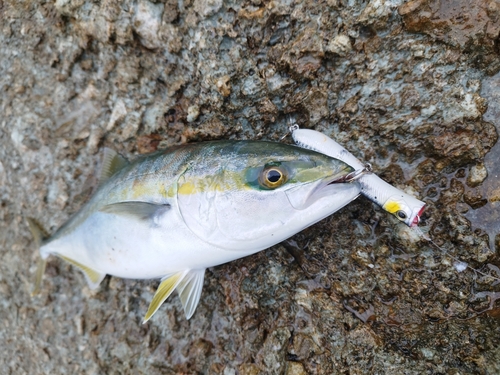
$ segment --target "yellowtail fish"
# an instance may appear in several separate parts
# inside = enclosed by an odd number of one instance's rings
[[[417,226],[425,207],[425,203],[387,183],[375,174],[369,172],[371,168],[364,165],[353,155],[342,146],[332,139],[317,131],[309,129],[299,129],[298,126],[291,126],[292,137],[297,145],[301,147],[319,152],[345,162],[357,171],[352,176],[358,176],[357,180],[361,188],[361,193],[388,212],[392,214],[399,220],[411,227]]]
[[[178,291],[187,319],[192,316],[199,301],[203,284],[205,269],[261,251],[286,239],[305,228],[337,211],[357,197],[362,189],[357,181],[349,182],[348,176],[355,170],[342,161],[317,152],[290,145],[259,141],[218,141],[183,145],[140,157],[130,164],[115,153],[107,151],[103,162],[105,179],[91,199],[67,222],[49,238],[34,221],[29,219],[30,227],[40,248],[41,259],[37,273],[35,290],[39,290],[48,255],[56,255],[82,270],[90,287],[95,289],[107,274],[119,277],[139,279],[162,278],[143,321],[147,322],[174,290]]]

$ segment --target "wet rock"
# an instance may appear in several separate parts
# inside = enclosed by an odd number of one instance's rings
[[[56,180],[58,181],[53,181],[49,188],[48,195],[47,199],[50,204],[55,205],[59,209],[64,209],[68,200],[68,196],[67,191],[68,187],[62,179]]]
[[[469,131],[466,124],[460,124],[456,126],[454,131],[445,131],[431,140],[432,144],[429,150],[430,153],[441,160],[435,165],[439,170],[450,164],[455,165],[463,165],[470,163],[483,157],[492,145],[496,142],[497,136],[494,127],[487,123],[483,123],[480,133]],[[486,149],[484,144],[488,145]]]
[[[144,132],[148,134],[155,132],[164,122],[164,115],[168,107],[165,103],[157,103],[150,106],[145,112],[143,118],[143,122]]]
[[[414,0],[404,4],[399,7],[399,12],[403,17],[405,27],[412,32],[422,32],[430,35],[438,39],[459,47],[465,48],[467,44],[485,44],[492,47],[495,39],[497,38],[500,30],[499,7],[497,2],[488,0],[471,3],[463,0]]]
[[[259,368],[257,365],[253,364],[242,364],[238,369],[239,373],[243,375],[258,375],[260,372]]]
[[[130,112],[126,117],[123,124],[121,133],[121,137],[124,141],[136,135],[137,132],[139,128],[141,121],[142,114],[139,112],[133,111],[135,112]]]
[[[144,135],[137,138],[137,151],[141,154],[145,154],[153,152],[157,150],[162,138],[160,135],[156,134],[150,134],[148,135]]]
[[[360,98],[356,95],[347,100],[344,105],[343,108],[343,112],[349,113],[352,114],[356,113],[359,109],[358,103],[359,99]]]
[[[189,107],[188,107],[186,120],[189,122],[194,122],[198,117],[200,113],[200,110],[198,106],[197,105],[193,105]]]
[[[274,123],[276,120],[279,111],[276,105],[268,99],[267,98],[260,102],[259,105],[259,112],[263,113],[263,118],[270,122]]]
[[[194,128],[189,128],[185,131],[185,135],[186,139],[190,141],[202,139],[220,139],[225,133],[229,131],[224,125],[220,119],[216,117],[212,117],[198,126]]]
[[[241,93],[244,96],[255,96],[259,94],[262,90],[263,89],[261,80],[253,74],[253,75],[250,76],[246,78],[242,84]]]
[[[477,191],[472,190],[468,190],[464,195],[464,201],[470,206],[474,209],[476,209],[483,206],[487,203],[487,199],[486,199]]]
[[[403,18],[405,27],[409,32],[424,33],[434,38],[464,50],[473,51],[473,56],[477,59],[477,63],[491,74],[499,69],[498,55],[496,55],[495,44],[500,32],[499,3],[493,0],[482,0],[471,3],[466,0],[413,0],[399,6],[399,13]]]
[[[213,1],[113,1],[59,0],[55,2],[21,2],[2,0],[0,30],[0,250],[1,368],[10,373],[212,373],[216,374],[299,373],[317,374],[433,372],[498,373],[499,351],[497,308],[495,280],[456,266],[453,257],[494,276],[500,235],[498,171],[498,76],[488,76],[498,70],[498,6],[496,1],[429,0],[415,1],[251,1],[247,3]],[[208,270],[199,307],[189,322],[184,319],[179,299],[173,295],[147,325],[139,324],[159,282],[106,278],[100,289],[90,292],[81,273],[59,260],[50,258],[41,296],[29,299],[30,285],[38,255],[23,218],[33,215],[53,230],[66,221],[95,186],[101,147],[111,147],[129,158],[176,144],[214,139],[254,139],[279,140],[286,132],[289,114],[303,127],[312,127],[336,139],[388,181],[425,200],[427,204],[419,228],[444,250],[439,249],[362,197],[295,236],[301,248],[291,256],[281,246]]]
[[[312,77],[314,72],[320,68],[324,54],[323,43],[320,37],[314,28],[306,28],[291,42],[291,46],[284,49],[282,45],[277,46],[274,53],[281,53],[281,55],[278,59],[279,63],[288,65],[293,72],[299,76]]]
[[[291,105],[299,109],[304,113],[307,114],[308,126],[313,126],[329,115],[328,108],[328,96],[326,92],[318,88],[311,89],[297,92],[295,96],[290,101]]]
[[[159,4],[155,4],[147,0],[141,0],[136,3],[135,13],[132,20],[135,32],[140,36],[141,43],[147,48],[153,49],[160,47],[161,43],[158,34],[161,22],[164,5],[160,3]]]
[[[259,353],[259,358],[267,369],[271,372],[282,372],[284,369],[284,363],[283,359],[285,358],[287,343],[290,336],[290,332],[285,328],[279,328],[270,333],[270,334],[264,343],[262,348]]]
[[[469,173],[467,177],[467,182],[468,186],[473,187],[475,187],[482,183],[488,176],[488,172],[484,165],[485,164],[479,164],[471,167]]]
[[[118,123],[126,116],[127,112],[127,110],[125,104],[123,100],[117,100],[114,106],[108,123],[106,129],[108,131],[112,131],[115,126]]]
[[[88,148],[90,153],[94,154],[98,152],[98,148],[101,141],[103,137],[103,133],[102,129],[98,126],[93,125],[95,126],[92,126],[90,132],[87,145]]]
[[[395,5],[394,2],[388,1],[375,0],[371,0],[368,4],[363,10],[358,19],[358,22],[368,25],[372,25],[379,28],[385,28],[388,19],[391,14],[391,8]]]
[[[346,35],[340,34],[342,35],[337,35],[334,39],[330,41],[326,48],[327,51],[330,52],[334,53],[340,56],[346,56],[352,49],[350,38]]]
[[[289,361],[288,363],[287,361],[287,366],[286,370],[285,375],[306,375],[307,373],[305,370],[303,365],[299,362],[293,362]]]
[[[221,8],[222,4],[222,0],[195,0],[194,3],[194,9],[197,13],[203,17],[207,17],[212,15],[216,13]]]
[[[229,81],[230,81],[230,77],[226,75],[216,80],[216,86],[221,95],[225,97],[229,96],[231,92],[231,87]]]

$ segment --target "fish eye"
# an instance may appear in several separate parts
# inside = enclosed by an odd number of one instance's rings
[[[261,172],[260,181],[263,186],[272,189],[276,188],[282,185],[286,182],[286,175],[284,170],[279,167],[275,166],[270,167],[266,168]]]
[[[400,210],[399,209],[396,214],[399,219],[401,220],[405,220],[407,218],[407,214],[404,211]]]

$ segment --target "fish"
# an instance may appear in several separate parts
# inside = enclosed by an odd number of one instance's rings
[[[36,275],[34,292],[39,292],[48,257],[54,255],[68,262],[82,271],[90,288],[95,290],[106,275],[134,279],[162,279],[144,317],[144,323],[150,319],[174,290],[178,292],[187,320],[193,315],[200,299],[206,269],[250,255],[275,245],[339,210],[358,196],[361,191],[360,183],[347,177],[355,170],[343,161],[315,151],[288,144],[252,140],[246,141],[216,141],[185,144],[139,157],[131,163],[110,149],[105,151],[99,187],[87,203],[72,217],[50,236],[34,219],[29,219],[28,224],[40,252],[40,259]]]
[[[301,129],[296,125],[292,125],[290,128],[294,142],[300,147],[316,151],[343,161],[352,167],[356,172],[354,173],[361,188],[361,194],[365,196],[411,228],[418,226],[422,214],[425,209],[425,203],[386,182],[371,171],[371,166],[361,163],[355,156],[334,140],[322,133],[311,129]]]

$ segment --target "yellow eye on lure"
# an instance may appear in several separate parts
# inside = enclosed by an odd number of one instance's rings
[[[296,125],[290,128],[294,140],[297,145],[304,148],[313,150],[343,161],[352,167],[357,171],[360,171],[357,180],[361,187],[361,193],[410,227],[418,225],[420,218],[425,206],[425,203],[389,184],[373,173],[360,173],[367,168],[357,158],[334,140],[321,133],[314,130],[306,129],[299,129]]]
[[[92,198],[66,223],[49,238],[34,220],[29,220],[29,224],[40,250],[41,260],[38,267],[35,290],[39,290],[48,255],[56,255],[83,271],[90,288],[96,288],[107,274],[119,277],[141,279],[162,278],[144,318],[147,322],[174,290],[178,292],[186,317],[191,318],[198,304],[203,286],[205,269],[256,253],[280,242],[340,209],[359,195],[362,187],[356,182],[345,183],[354,169],[342,161],[314,151],[280,143],[253,141],[219,141],[183,145],[141,157],[131,164],[109,149],[105,154],[101,184]]]

